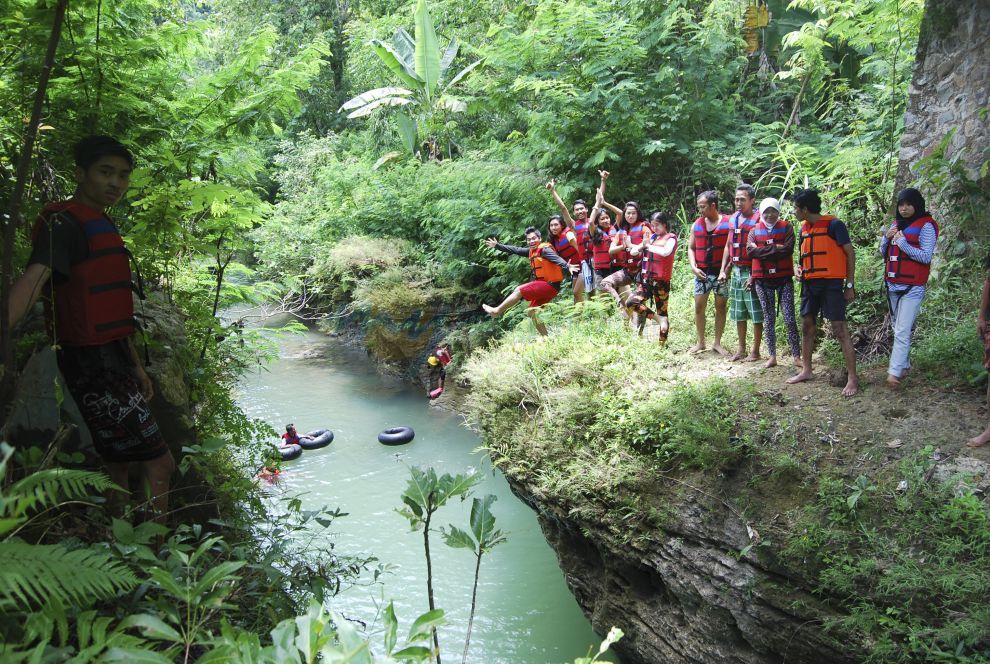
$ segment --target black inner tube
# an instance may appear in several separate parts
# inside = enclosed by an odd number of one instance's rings
[[[383,430],[378,436],[379,443],[389,445],[398,445],[405,444],[413,440],[415,434],[412,428],[408,427],[394,427]]]

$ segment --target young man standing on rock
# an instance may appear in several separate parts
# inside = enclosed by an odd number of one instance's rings
[[[749,235],[760,219],[759,213],[754,209],[755,191],[751,185],[741,184],[736,188],[734,200],[737,211],[730,217],[730,226],[727,251],[724,252],[719,275],[719,281],[724,283],[729,278],[729,317],[737,324],[738,350],[729,360],[734,362],[739,360],[750,362],[759,360],[763,326],[763,313],[761,305],[752,287],[752,260],[748,254]],[[747,339],[747,323],[750,319],[753,323],[754,341],[752,349],[747,355],[746,343]]]
[[[723,356],[728,354],[722,346],[721,342],[725,327],[728,289],[725,281],[718,279],[730,228],[729,218],[718,211],[718,194],[714,191],[705,191],[697,199],[699,216],[692,225],[688,242],[688,253],[691,269],[695,276],[694,285],[695,310],[694,314],[698,342],[688,350],[693,354],[705,351],[706,312],[709,293],[715,291],[715,335],[712,349]]]
[[[25,273],[11,286],[9,317],[12,326],[27,313],[40,296],[44,298],[49,332],[56,347],[58,367],[90,430],[95,448],[106,464],[111,481],[127,491],[130,464],[139,464],[148,482],[154,510],[162,519],[167,511],[170,479],[176,465],[148,404],[153,395],[153,385],[141,363],[132,340],[135,328],[129,255],[118,229],[105,211],[118,203],[127,190],[135,159],[126,147],[110,136],[88,136],[74,145],[76,191],[68,201],[46,205],[34,228],[32,252]]]
[[[483,310],[493,317],[498,317],[523,299],[529,303],[528,314],[539,333],[547,337],[547,329],[538,316],[538,309],[549,302],[559,293],[565,273],[573,275],[579,272],[580,268],[576,265],[567,263],[555,252],[549,243],[541,241],[541,234],[535,227],[528,227],[525,232],[528,248],[500,244],[494,237],[484,240],[488,247],[507,253],[528,257],[533,275],[533,280],[519,286],[496,307],[486,304],[482,305]]]
[[[801,305],[800,310],[803,322],[802,357],[803,368],[800,373],[788,379],[786,383],[793,384],[813,379],[812,358],[816,334],[816,321],[819,314],[831,322],[832,329],[841,346],[848,375],[842,394],[848,397],[855,395],[858,390],[855,353],[846,321],[846,305],[854,299],[855,254],[845,224],[833,216],[821,214],[821,202],[818,192],[813,189],[802,189],[796,193],[793,201],[795,218],[802,223],[800,231],[800,261],[795,273],[802,279]]]

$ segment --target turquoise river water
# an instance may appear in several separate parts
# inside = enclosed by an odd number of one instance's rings
[[[569,592],[554,553],[543,537],[534,513],[511,493],[501,472],[493,471],[477,434],[465,427],[459,417],[430,407],[423,391],[405,382],[380,376],[362,352],[349,349],[330,338],[313,332],[283,340],[280,359],[264,370],[244,377],[238,399],[249,415],[264,419],[281,431],[285,423],[294,422],[300,432],[329,427],[336,435],[330,447],[305,452],[300,459],[287,463],[276,493],[302,496],[303,508],[338,507],[348,515],[336,520],[331,528],[339,554],[372,555],[391,566],[381,583],[351,587],[332,599],[332,608],[352,618],[373,624],[382,604],[394,600],[402,635],[414,618],[427,610],[425,565],[421,533],[411,532],[407,520],[396,512],[412,466],[432,466],[440,473],[478,472],[483,478],[474,495],[496,494],[492,511],[509,540],[483,558],[469,661],[491,663],[570,662],[600,642]],[[474,559],[468,550],[447,548],[438,533],[431,537],[437,604],[447,612],[448,623],[438,634],[445,661],[461,661],[469,609]],[[417,435],[412,443],[398,448],[378,444],[376,435],[384,428],[400,425],[413,427]],[[457,500],[437,513],[436,526],[452,524],[467,530],[470,503]],[[380,629],[371,643],[381,645]]]

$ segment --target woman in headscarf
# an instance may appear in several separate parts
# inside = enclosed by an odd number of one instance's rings
[[[913,327],[925,294],[932,259],[936,246],[939,229],[938,225],[927,212],[924,198],[918,190],[910,188],[901,191],[897,198],[895,219],[881,239],[879,250],[885,261],[884,279],[887,288],[894,338],[888,370],[887,383],[890,388],[897,388],[910,367],[909,354]]]

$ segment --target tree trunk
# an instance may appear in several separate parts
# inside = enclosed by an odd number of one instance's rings
[[[12,254],[16,231],[21,225],[21,203],[30,175],[30,166],[35,140],[41,121],[44,100],[60,37],[68,0],[60,0],[55,8],[52,27],[30,118],[24,139],[23,147],[17,166],[15,184],[8,206],[8,215],[3,224],[2,243],[2,263],[0,267],[0,356],[3,362],[3,372],[0,378],[0,403],[6,402],[14,383],[14,361],[9,316],[9,297],[13,273],[13,259]]]

